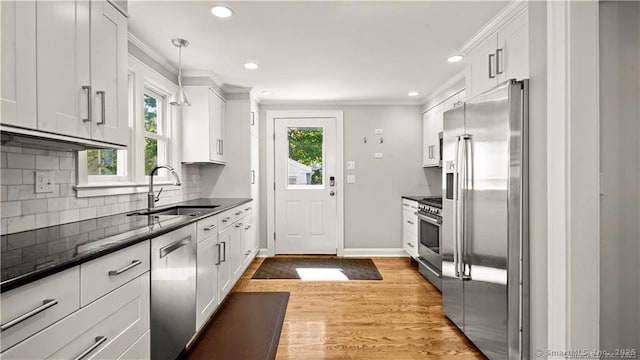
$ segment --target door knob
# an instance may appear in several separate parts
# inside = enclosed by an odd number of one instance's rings
[[[329,195],[332,196],[336,195],[335,194],[335,192],[334,191],[330,191]]]

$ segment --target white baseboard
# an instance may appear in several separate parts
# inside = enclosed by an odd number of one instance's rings
[[[345,248],[344,251],[344,257],[408,257],[409,255],[405,252],[403,248]]]
[[[268,249],[266,248],[259,248],[256,257],[268,257]]]

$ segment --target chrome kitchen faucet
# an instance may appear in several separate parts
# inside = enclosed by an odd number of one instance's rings
[[[173,175],[175,179],[174,185],[180,186],[181,182],[180,178],[178,174],[172,167],[165,165],[161,165],[153,168],[150,173],[149,178],[150,178],[149,189],[147,196],[148,198],[148,212],[154,207],[155,202],[159,201],[160,195],[163,189],[162,187],[156,197],[154,193],[153,188],[153,181],[154,175],[160,168],[164,168],[170,171]]]

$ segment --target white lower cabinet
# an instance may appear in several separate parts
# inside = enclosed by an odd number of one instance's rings
[[[198,331],[215,310],[218,304],[218,252],[219,245],[217,241],[218,237],[217,234],[208,237],[201,241],[198,238],[197,249],[197,269],[196,286],[197,290],[196,303],[196,331]]]
[[[7,349],[79,309],[80,296],[79,267],[77,266],[67,270],[1,294],[0,299],[1,307],[0,316],[3,329],[0,333],[1,351],[3,352]],[[31,316],[24,319],[24,314],[36,312]]]
[[[81,358],[86,359],[114,359],[129,350],[134,343],[150,329],[150,277],[148,272],[137,278],[56,323],[4,352],[0,356],[4,359],[42,359],[46,358],[67,359]]]
[[[122,354],[115,360],[143,360],[150,359],[151,355],[150,348],[150,330],[149,330],[142,336]]]
[[[418,219],[414,212],[418,211],[418,203],[415,201],[403,199],[403,212],[402,216],[403,228],[403,248],[407,254],[414,258],[418,258]]]
[[[229,253],[234,234],[236,230],[235,226],[230,226],[218,233],[218,241],[220,248],[220,256],[217,277],[218,285],[217,289],[218,293],[218,303],[219,305],[230,291],[233,286],[232,280],[233,276]]]
[[[241,219],[233,225],[234,230],[232,236],[230,247],[230,263],[232,271],[232,278],[234,282],[239,279],[241,275],[244,270],[243,263],[244,265],[244,257],[242,253],[242,236],[244,225],[243,220],[245,219]]]

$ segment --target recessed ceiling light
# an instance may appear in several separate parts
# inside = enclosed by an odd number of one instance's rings
[[[246,69],[253,70],[257,69],[259,67],[258,64],[251,62],[247,62],[249,63],[245,63],[244,66]]]
[[[416,91],[410,91],[412,92],[408,92],[408,96],[410,96],[414,97],[419,95],[420,93]]]
[[[459,61],[463,60],[464,56],[462,55],[454,55],[447,58],[447,61],[451,63],[459,62]]]
[[[234,14],[232,10],[229,8],[225,6],[221,5],[216,5],[211,8],[211,12],[214,16],[222,18],[226,18],[230,17]]]
[[[265,96],[269,96],[272,95],[272,92],[270,91],[262,91],[261,94]]]

